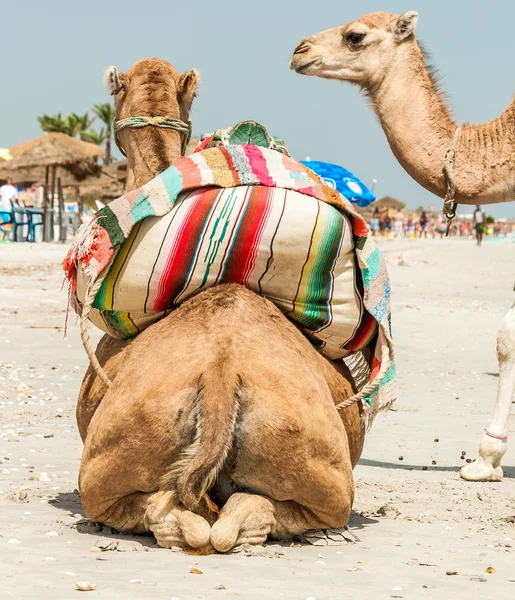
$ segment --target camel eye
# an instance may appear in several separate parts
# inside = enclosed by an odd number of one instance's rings
[[[356,45],[362,42],[366,36],[366,34],[364,33],[351,32],[346,35],[346,40],[350,42],[351,44]]]

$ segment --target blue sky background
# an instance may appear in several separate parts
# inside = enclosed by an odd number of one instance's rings
[[[250,118],[262,122],[272,134],[284,137],[292,155],[342,164],[369,185],[374,177],[378,180],[376,195],[394,195],[412,207],[442,202],[418,186],[395,161],[375,116],[357,89],[347,84],[298,76],[287,68],[292,50],[303,37],[347,22],[372,11],[381,10],[398,13],[416,9],[419,13],[417,33],[439,68],[456,120],[477,123],[495,118],[511,101],[515,85],[514,0],[481,1],[477,0],[381,0],[195,0],[138,0],[90,0],[86,2],[55,0],[0,0],[0,18],[2,22],[2,59],[0,63],[0,147],[8,147],[41,134],[36,118],[40,113],[86,112],[96,102],[110,101],[101,79],[105,68],[112,64],[125,71],[138,59],[155,56],[171,61],[180,71],[196,66],[201,72],[201,88],[192,113],[195,134]],[[488,213],[500,216],[515,216],[515,202],[488,208]]]

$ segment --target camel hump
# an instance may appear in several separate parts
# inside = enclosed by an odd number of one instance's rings
[[[226,345],[218,350],[216,355],[199,379],[193,411],[196,431],[193,441],[183,452],[181,457],[174,465],[171,471],[162,481],[161,489],[175,489],[177,499],[187,508],[193,511],[198,508],[201,502],[205,502],[209,511],[217,511],[217,507],[210,500],[207,492],[214,483],[228,456],[233,444],[234,431],[240,406],[240,398],[241,380],[232,362],[231,344],[228,340]]]

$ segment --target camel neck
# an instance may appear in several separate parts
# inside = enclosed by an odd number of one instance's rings
[[[445,197],[447,183],[443,171],[445,155],[452,142],[458,124],[454,121],[433,77],[428,68],[422,50],[414,39],[399,51],[395,63],[379,85],[368,90],[368,92],[394,155],[410,176],[426,189],[440,197]],[[515,106],[513,105],[496,120],[479,125],[466,124],[461,128],[456,150],[454,173],[457,200],[464,203],[494,203],[512,200],[515,193]]]
[[[380,84],[368,92],[393,153],[409,175],[425,188],[440,196],[445,195],[443,169],[445,153],[451,142],[457,125],[453,120],[426,67],[423,55],[417,43],[415,41],[404,45],[399,51],[395,62]]]
[[[127,143],[125,147],[128,163],[127,174],[126,191],[131,191],[147,183],[176,162],[181,158],[181,147],[182,141],[181,134],[176,131],[149,126],[144,128],[131,130],[124,136]]]

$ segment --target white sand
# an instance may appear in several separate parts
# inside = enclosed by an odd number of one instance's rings
[[[394,323],[401,393],[394,412],[379,416],[369,436],[360,465],[356,468],[357,494],[350,528],[361,540],[340,546],[266,547],[264,556],[220,555],[199,558],[154,547],[152,537],[129,538],[81,521],[83,514],[75,486],[82,447],[73,416],[76,396],[87,362],[73,318],[67,340],[63,340],[65,293],[59,293],[61,275],[59,263],[65,249],[58,246],[0,245],[0,593],[2,598],[66,599],[76,597],[75,583],[82,580],[97,585],[92,598],[188,599],[193,598],[317,598],[502,599],[515,597],[515,435],[504,461],[505,480],[497,484],[472,484],[459,480],[460,453],[474,457],[482,429],[487,423],[494,403],[498,372],[495,355],[495,338],[501,319],[513,301],[515,245],[489,242],[478,250],[472,242],[438,241],[381,242],[389,261],[394,294]],[[117,551],[87,552],[97,543],[118,545]],[[200,575],[188,573],[192,564],[204,572]],[[497,571],[492,574],[484,573],[489,566]]]

